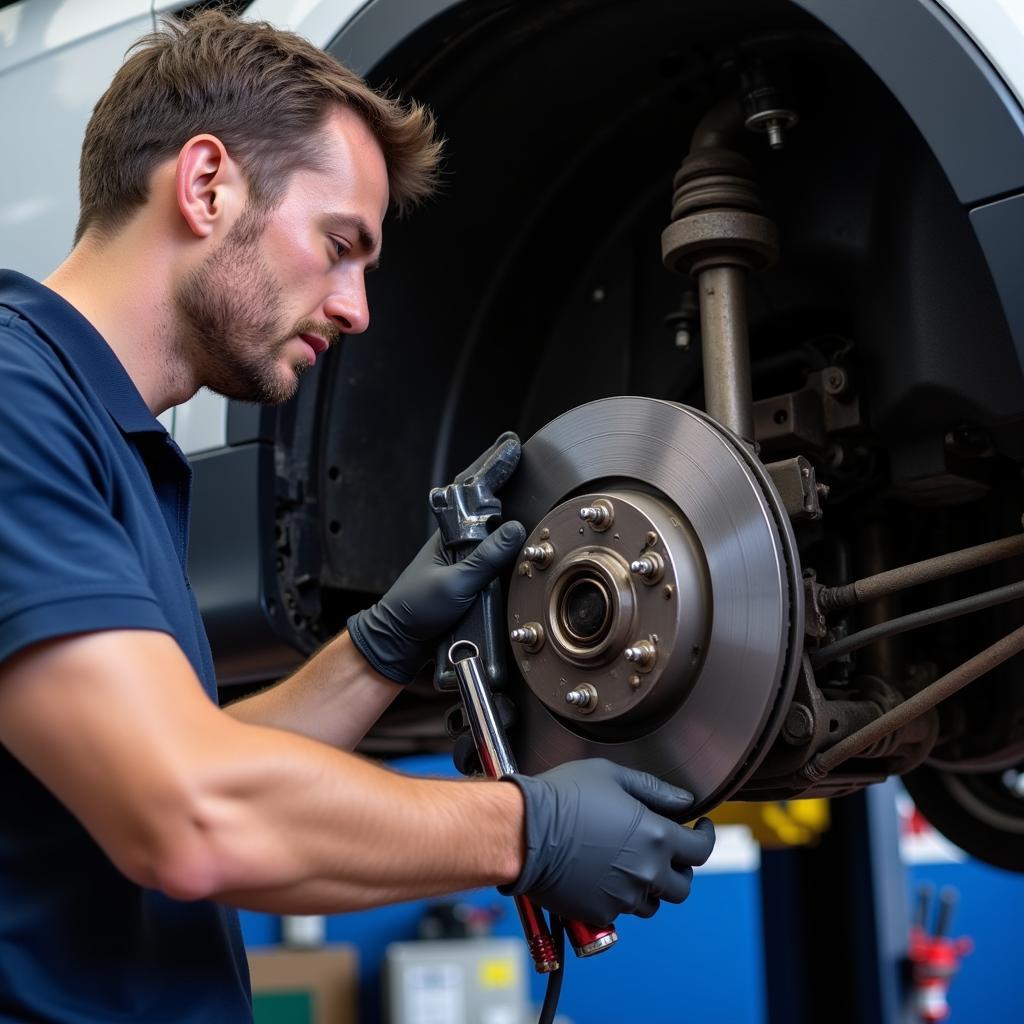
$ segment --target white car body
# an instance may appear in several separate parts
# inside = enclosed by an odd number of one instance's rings
[[[15,157],[0,163],[0,264],[37,278],[45,277],[69,250],[78,209],[76,173],[78,154],[88,117],[133,41],[156,26],[160,16],[186,6],[180,1],[118,0],[98,5],[90,0],[21,0],[0,10],[0,87],[7,152]],[[385,4],[360,0],[254,0],[242,16],[292,30],[325,48],[345,33],[359,37],[353,46],[339,46],[340,55],[362,73],[385,55],[385,37],[372,38],[359,27]],[[941,0],[943,9],[963,28],[1024,108],[1024,0]],[[227,401],[204,390],[188,403],[164,414],[161,419],[187,455],[221,448],[226,442]],[[418,3],[396,3],[388,13],[389,40],[398,40],[453,4],[451,0],[424,0]]]

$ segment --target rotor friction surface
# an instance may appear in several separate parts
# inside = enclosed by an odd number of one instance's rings
[[[510,683],[521,721],[515,731],[516,757],[523,771],[534,773],[580,757],[605,757],[654,774],[695,793],[695,814],[726,798],[758,744],[778,698],[787,660],[790,607],[789,571],[777,525],[760,484],[731,440],[700,414],[674,403],[642,398],[608,398],[572,410],[542,428],[524,445],[520,467],[502,494],[506,518],[518,518],[530,532],[549,511],[573,493],[598,491],[605,480],[621,487],[632,481],[664,494],[685,516],[704,550],[711,586],[711,630],[700,676],[676,709],[645,735],[616,742],[594,738],[550,712],[515,673]]]

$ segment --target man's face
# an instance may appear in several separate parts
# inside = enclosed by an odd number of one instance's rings
[[[280,203],[267,213],[249,205],[232,226],[221,244],[185,277],[174,296],[180,350],[202,384],[230,398],[267,403],[280,403],[295,394],[299,375],[314,364],[317,356],[345,333],[362,333],[370,323],[363,275],[375,265],[380,250],[381,224],[388,205],[387,170],[381,149],[364,123],[352,111],[342,110],[328,118],[324,130],[325,153],[321,169],[296,170]]]

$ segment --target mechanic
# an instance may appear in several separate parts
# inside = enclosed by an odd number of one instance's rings
[[[156,416],[205,386],[235,399],[274,403],[293,395],[299,375],[334,342],[369,326],[364,274],[378,262],[384,213],[416,205],[434,186],[441,148],[428,112],[381,96],[323,52],[293,34],[207,12],[141,39],[94,110],[81,152],[81,215],[71,255],[41,284],[8,270],[0,278],[0,696],[0,1015],[3,1021],[242,1021],[252,1017],[247,968],[234,907],[289,914],[339,912],[488,885],[525,893],[566,916],[608,924],[620,913],[651,916],[663,899],[681,903],[714,841],[710,821],[682,827],[692,796],[647,775],[598,760],[570,763],[533,778],[460,781],[404,777],[348,752],[432,655],[434,644],[521,547],[523,526],[506,522],[464,562],[449,567],[433,537],[379,603],[363,611],[288,680],[220,710],[209,647],[186,574],[190,468]]]

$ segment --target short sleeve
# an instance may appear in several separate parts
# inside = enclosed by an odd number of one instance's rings
[[[110,452],[101,442],[92,418],[97,414],[84,405],[59,361],[27,332],[0,318],[0,661],[31,644],[63,635],[97,630],[131,628],[172,632],[147,580],[137,553],[114,508],[109,468]]]

